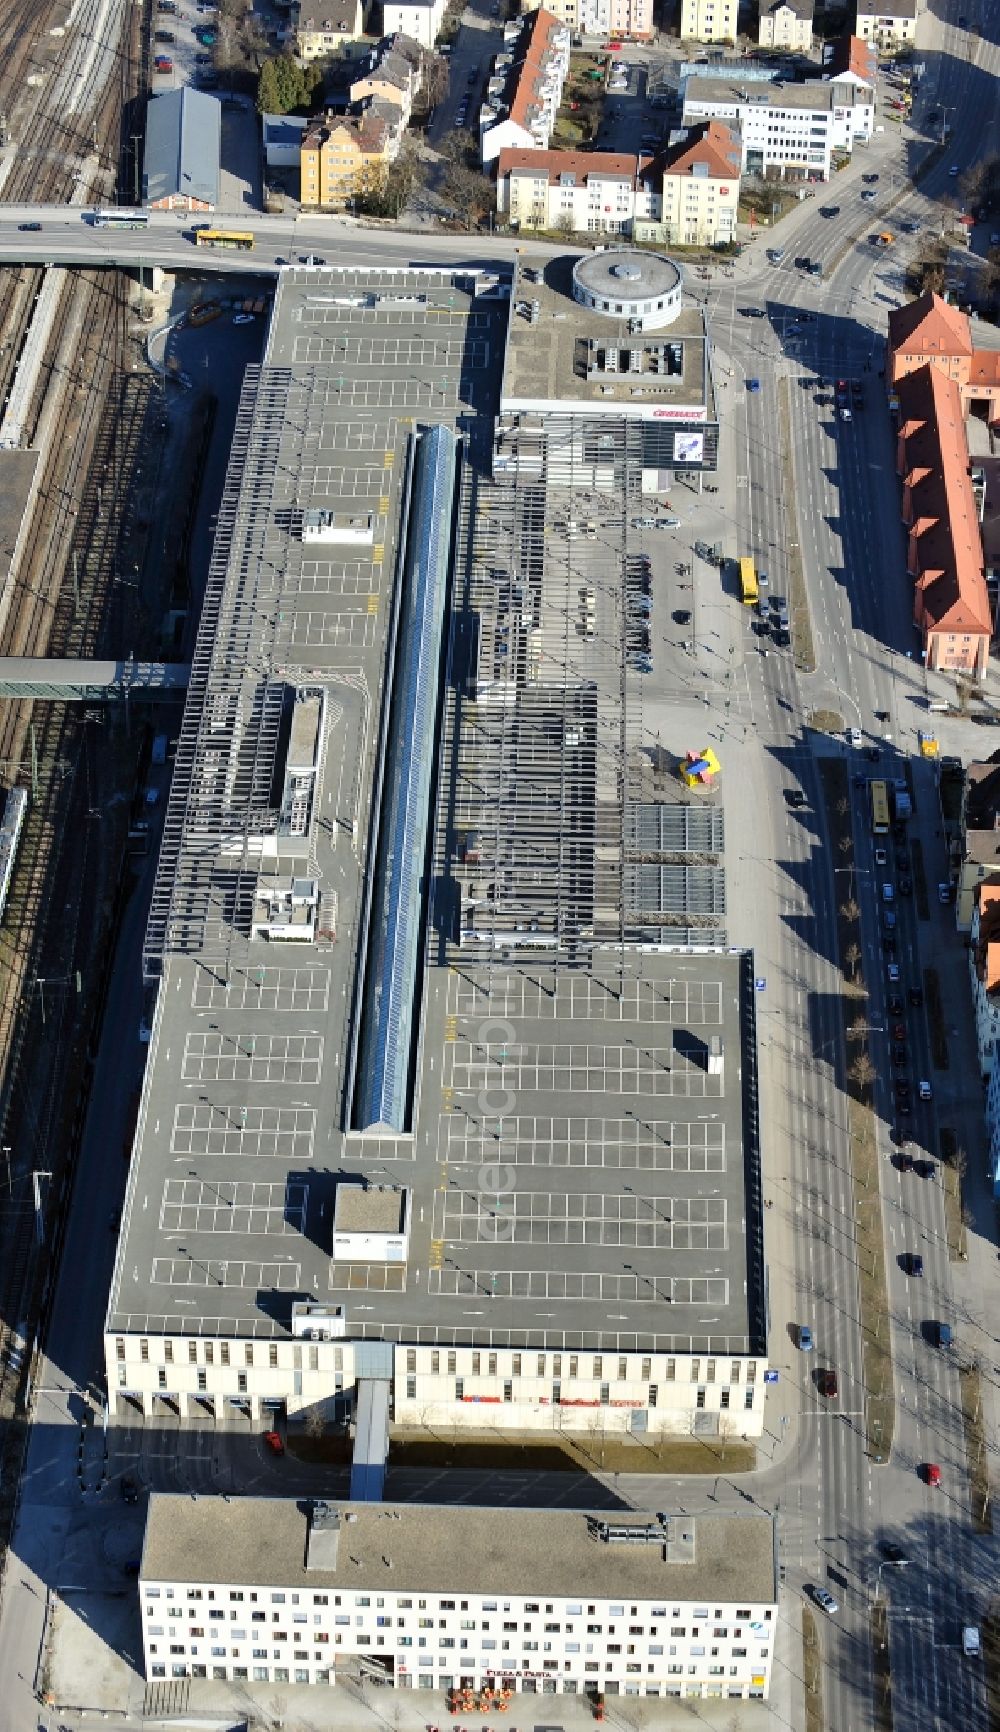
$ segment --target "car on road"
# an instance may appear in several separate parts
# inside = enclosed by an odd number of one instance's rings
[[[878,846],[875,850],[875,861],[876,867],[886,867],[888,863],[887,849]]]
[[[820,1587],[812,1587],[811,1596],[816,1605],[825,1613],[830,1616],[835,1615],[839,1609],[838,1602],[827,1589]]]
[[[868,189],[861,191],[860,197],[862,201],[869,202],[873,202],[876,196],[875,191]]]
[[[879,172],[868,172],[861,175],[862,182],[867,185],[873,185],[877,183],[879,179]]]
[[[800,1325],[798,1329],[798,1345],[801,1351],[805,1352],[809,1352],[813,1350],[814,1344],[813,1336],[811,1328],[806,1325]]]
[[[906,897],[912,895],[913,891],[912,881],[908,875],[902,875],[899,880],[898,888],[901,896]]]
[[[836,1398],[839,1393],[839,1383],[837,1371],[832,1368],[825,1368],[818,1373],[817,1384],[820,1392],[824,1397],[829,1399]]]
[[[237,313],[233,318],[233,326],[243,326],[255,323],[255,316],[251,313]]]
[[[653,527],[660,530],[664,529],[681,527],[681,519],[675,515],[667,515],[654,521]]]
[[[692,615],[690,610],[682,609],[678,609],[673,612],[671,617],[676,624],[681,625],[685,625],[691,622]]]
[[[900,979],[900,969],[898,963],[890,961],[887,967],[887,977],[890,983],[894,985],[899,983]]]
[[[921,987],[917,986],[912,986],[908,988],[908,999],[911,1006],[919,1008],[923,1003],[923,992]]]
[[[759,378],[751,377],[746,379],[746,388],[749,393],[756,394],[760,392],[761,386]]]
[[[798,314],[799,322],[811,323],[817,321],[817,315],[810,311],[803,311]]]
[[[278,1456],[284,1455],[285,1451],[284,1441],[278,1432],[274,1430],[268,1430],[263,1433],[263,1441],[270,1452]]]
[[[898,1017],[904,1015],[904,1007],[903,1000],[899,997],[895,995],[889,997],[887,1006],[889,1015]]]
[[[927,1102],[932,1099],[932,1086],[929,1080],[923,1079],[918,1080],[918,1095],[921,1101]]]
[[[892,1062],[895,1067],[902,1068],[906,1066],[908,1062],[908,1056],[906,1048],[900,1045],[895,1045],[892,1050]]]
[[[907,1153],[903,1152],[897,1152],[892,1158],[892,1163],[899,1172],[904,1173],[908,1173],[912,1171],[914,1166],[913,1158]]]
[[[312,267],[319,267],[325,265],[325,259],[317,255],[311,253],[306,255],[300,255],[300,263]]]
[[[936,1171],[933,1161],[925,1159],[914,1161],[914,1172],[921,1178],[925,1180],[934,1180]]]
[[[831,219],[839,215],[840,209],[839,205],[832,205],[820,207],[820,217],[827,219]]]
[[[891,1029],[892,1040],[896,1042],[906,1042],[907,1034],[905,1024],[901,1022],[896,1022]]]
[[[965,1625],[962,1631],[962,1648],[964,1657],[977,1658],[981,1656],[981,1640],[979,1627],[971,1625]],[[965,20],[960,18],[958,23],[964,26]]]
[[[846,731],[847,742],[853,748],[860,748],[862,745],[862,735],[860,730],[856,727],[848,727]]]
[[[949,167],[949,178],[957,178],[960,172],[959,165],[954,164]]]
[[[940,1487],[942,1480],[941,1468],[938,1463],[928,1462],[922,1465],[920,1472],[926,1484],[933,1487]]]
[[[894,1542],[883,1542],[880,1549],[883,1558],[886,1563],[898,1566],[910,1565],[911,1559],[900,1545]]]
[[[905,1252],[900,1255],[899,1264],[902,1271],[907,1275],[914,1278],[919,1278],[923,1276],[924,1267],[922,1254],[914,1252]]]
[[[805,805],[806,801],[805,793],[799,789],[785,789],[785,796],[786,803],[793,808],[799,808]]]
[[[811,265],[811,260],[809,255],[798,255],[794,260],[795,268],[808,271]]]
[[[842,422],[849,423],[853,420],[852,409],[846,405],[841,405],[839,412],[840,418]]]
[[[136,1478],[130,1474],[123,1474],[120,1484],[120,1493],[123,1500],[126,1504],[133,1505],[138,1504],[140,1492],[139,1484]]]
[[[35,221],[18,223],[18,232],[40,232],[42,229],[42,223]]]
[[[930,1322],[929,1329],[930,1338],[935,1346],[942,1349],[950,1348],[953,1343],[953,1332],[950,1325],[938,1320]]]

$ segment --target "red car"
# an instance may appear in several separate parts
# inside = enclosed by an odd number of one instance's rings
[[[285,1446],[282,1438],[279,1433],[273,1430],[268,1430],[263,1435],[263,1439],[265,1444],[270,1451],[276,1455],[280,1456],[285,1453]]]
[[[622,42],[616,40],[608,43],[607,46],[608,51],[613,52],[620,52],[623,46]]]
[[[941,1469],[939,1465],[933,1462],[924,1464],[923,1471],[923,1475],[925,1482],[928,1486],[939,1487],[941,1484]]]

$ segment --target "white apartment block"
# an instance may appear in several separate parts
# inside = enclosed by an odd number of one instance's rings
[[[778,1579],[773,1521],[765,1515],[594,1515],[578,1512],[487,1508],[321,1503],[308,1508],[294,1500],[152,1495],[138,1582],[146,1679],[199,1679],[278,1684],[322,1684],[379,1680],[396,1688],[470,1692],[473,1708],[495,1710],[519,1693],[763,1701],[769,1695],[778,1609]]]
[[[584,37],[612,37],[639,41],[650,39],[653,33],[653,0],[547,0],[546,8],[574,33]],[[521,9],[524,15],[539,9],[542,0],[529,0]]]
[[[874,110],[872,94],[863,86],[811,80],[798,85],[751,83],[739,86],[734,78],[688,77],[683,86],[683,124],[688,125],[710,118],[722,119],[738,131],[741,144],[741,168],[745,173],[821,181],[829,180],[835,151],[851,151],[855,142],[866,140],[873,130]]]
[[[594,234],[631,235],[637,214],[646,215],[652,203],[650,193],[638,180],[639,158],[625,154],[512,150],[500,153],[497,169],[497,210],[517,230],[544,228]]]
[[[759,16],[758,41],[761,47],[785,50],[794,53],[806,54],[810,52],[812,44],[814,6],[813,0],[761,0]]]
[[[442,27],[446,6],[446,0],[385,0],[382,9],[382,36],[386,37],[399,33],[409,36],[425,48],[432,48]]]
[[[717,246],[734,241],[738,216],[741,153],[740,143],[732,130],[716,119],[694,128],[687,138],[669,150],[663,161],[659,189],[658,229],[642,225],[636,230],[639,238],[655,240],[662,245]]]
[[[735,44],[738,28],[738,0],[682,0],[680,27],[681,40],[692,40],[705,43],[726,42]]]
[[[528,15],[522,25],[506,27],[504,46],[495,60],[480,113],[481,158],[484,166],[496,160],[503,149],[547,149],[559,110],[570,57],[571,29],[543,7]]]

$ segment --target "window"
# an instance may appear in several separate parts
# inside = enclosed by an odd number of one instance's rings
[[[227,1341],[220,1344],[220,1361],[223,1366],[228,1366],[230,1363],[230,1345]],[[206,1349],[206,1358],[208,1361],[208,1353]]]
[[[740,1362],[737,1360],[733,1360],[731,1365],[730,1378],[730,1383],[738,1383],[740,1379]]]
[[[516,1353],[512,1355],[512,1375],[515,1377],[521,1377],[521,1353]]]
[[[658,1386],[655,1384],[650,1384],[648,1394],[648,1405],[651,1409],[656,1408],[658,1400]]]
[[[269,1364],[270,1368],[276,1368],[278,1365],[278,1348],[276,1343],[269,1344]]]
[[[253,1363],[253,1348],[252,1344],[248,1343],[245,1346],[245,1365],[248,1367],[252,1367]]]
[[[651,1359],[648,1357],[643,1357],[641,1367],[641,1376],[643,1381],[649,1381],[651,1374]]]
[[[704,1409],[706,1404],[706,1390],[703,1385],[696,1390],[696,1405],[697,1409]]]
[[[440,1352],[437,1350],[433,1350],[431,1356],[431,1371],[432,1375],[438,1375],[440,1371]]]
[[[207,1372],[203,1369],[199,1368],[197,1372],[197,1389],[199,1393],[203,1393],[207,1391]]]
[[[628,1370],[627,1358],[620,1356],[618,1362],[618,1381],[627,1381]]]
[[[753,1406],[753,1391],[750,1387],[745,1390],[745,1409],[751,1409]]]
[[[449,1350],[447,1356],[447,1375],[454,1375],[456,1371],[456,1354],[454,1350]]]
[[[472,1352],[472,1363],[471,1368],[473,1377],[481,1374],[481,1354],[477,1351]]]
[[[603,1356],[595,1356],[593,1362],[593,1370],[592,1375],[595,1380],[600,1380],[603,1375]]]
[[[417,1381],[415,1376],[407,1376],[406,1381],[406,1399],[411,1401],[416,1399],[416,1385]]]
[[[406,1355],[406,1371],[409,1373],[415,1373],[416,1369],[416,1353],[414,1349],[408,1349]]]
[[[193,1340],[188,1342],[188,1355],[189,1363],[196,1363],[197,1359],[197,1342]],[[172,1358],[172,1347],[169,1357]],[[168,1342],[166,1346],[172,1346]]]
[[[158,1371],[158,1388],[165,1391],[167,1384],[167,1377],[166,1370],[161,1367]]]
[[[666,1364],[666,1371],[665,1373],[666,1381],[675,1381],[676,1362],[674,1358],[668,1358]]]
[[[123,1362],[125,1358],[125,1344],[123,1338],[116,1338],[115,1348],[116,1350],[116,1359]]]
[[[149,1346],[148,1339],[142,1338],[140,1341],[140,1360],[144,1363],[148,1362],[149,1358]]]
[[[748,1359],[746,1371],[746,1383],[753,1384],[756,1380],[756,1362]]]
[[[727,1387],[720,1392],[720,1407],[723,1411],[729,1409],[730,1403],[730,1390]]]
[[[706,1382],[711,1383],[715,1381],[716,1361],[713,1359],[708,1359],[706,1367]]]
[[[245,1371],[240,1371],[237,1375],[237,1386],[239,1395],[247,1393],[247,1376]]]
[[[205,1364],[210,1365],[214,1363],[214,1345],[208,1341],[204,1347]]]

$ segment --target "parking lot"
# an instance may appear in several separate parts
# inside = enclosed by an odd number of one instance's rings
[[[158,0],[153,20],[151,49],[153,66],[152,94],[157,95],[166,90],[186,85],[207,90],[215,89],[219,83],[214,61],[217,16],[215,6],[208,0]]]

